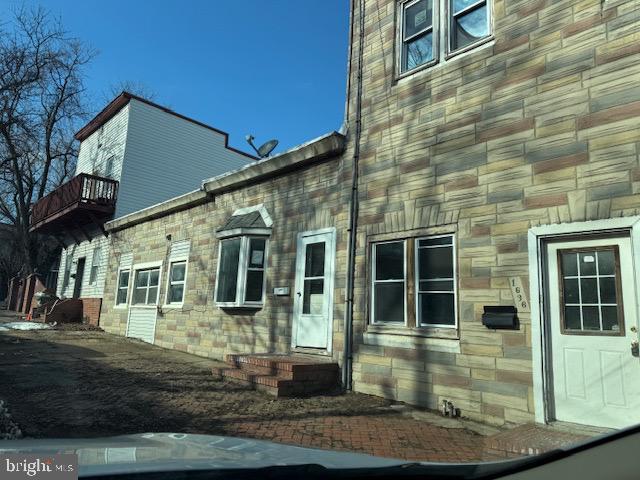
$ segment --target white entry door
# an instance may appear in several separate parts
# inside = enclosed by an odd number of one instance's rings
[[[152,344],[154,343],[155,335],[161,266],[154,266],[139,268],[134,268],[134,278],[127,324],[126,336],[139,339]]]
[[[333,313],[334,268],[335,261],[335,229],[318,231],[298,234],[296,266],[296,282],[294,296],[294,311],[292,343],[293,348],[310,348],[331,350],[331,338]]]
[[[552,368],[555,414],[557,420],[604,427],[617,428],[640,422],[640,359],[632,353],[632,342],[637,341],[637,319],[635,296],[636,283],[634,277],[630,238],[624,237],[548,244],[548,265]]]

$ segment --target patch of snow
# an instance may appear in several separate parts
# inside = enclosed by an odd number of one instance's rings
[[[49,325],[44,323],[32,322],[11,322],[0,325],[0,331],[4,330],[5,331],[10,329],[17,330],[35,330],[48,329],[53,328]]]

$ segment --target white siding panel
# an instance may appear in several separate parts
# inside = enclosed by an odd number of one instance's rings
[[[184,260],[188,259],[190,251],[190,244],[191,244],[190,240],[185,240],[183,241],[179,241],[171,243],[170,257],[170,261]]]
[[[122,253],[120,259],[119,264],[120,268],[124,268],[131,267],[133,262],[133,254],[131,253]]]
[[[113,173],[112,178],[119,181],[121,177],[128,128],[129,110],[129,104],[121,110],[102,127],[81,142],[77,161],[76,174],[85,173],[91,174],[96,173],[104,175],[104,167],[108,159],[114,156]]]
[[[225,136],[219,133],[181,118],[139,101],[132,99],[129,104],[129,112],[127,142],[118,202],[116,210],[116,218],[196,189],[201,185],[202,180],[240,167],[250,162],[250,158],[225,148]]]
[[[137,338],[153,345],[154,339],[156,322],[157,310],[154,308],[139,308],[133,307],[129,309],[129,316],[126,337]]]
[[[61,267],[58,279],[57,294],[61,297],[63,296],[69,298],[73,297],[74,286],[76,281],[82,281],[81,297],[86,298],[102,298],[104,291],[106,271],[110,254],[110,247],[108,239],[102,236],[93,239],[91,242],[87,241],[82,242],[78,245],[73,245],[62,251]],[[73,275],[76,271],[78,259],[85,257],[85,266],[82,280],[78,279],[70,278],[68,286],[63,290],[64,274],[66,266],[66,260],[69,253],[72,255],[72,261],[71,272]],[[89,284],[89,280],[92,264],[93,252],[96,247],[101,247],[101,260],[97,273],[96,280],[93,284]]]

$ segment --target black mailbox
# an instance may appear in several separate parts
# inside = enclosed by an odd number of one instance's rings
[[[519,327],[516,308],[513,306],[484,306],[484,312],[482,316],[482,322],[487,328],[494,329],[518,329]]]

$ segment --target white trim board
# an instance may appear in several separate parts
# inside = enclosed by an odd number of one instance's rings
[[[640,279],[640,250],[640,216],[627,217],[561,224],[547,225],[531,228],[528,233],[528,253],[531,320],[532,357],[535,419],[537,423],[547,423],[553,420],[552,415],[553,405],[549,403],[550,381],[549,372],[546,366],[548,362],[546,357],[550,347],[548,335],[543,313],[546,307],[543,280],[541,273],[545,272],[545,252],[543,243],[553,239],[584,234],[628,233],[630,235],[633,261],[633,268],[635,279]],[[636,291],[635,306],[637,312],[640,305],[640,291]]]

